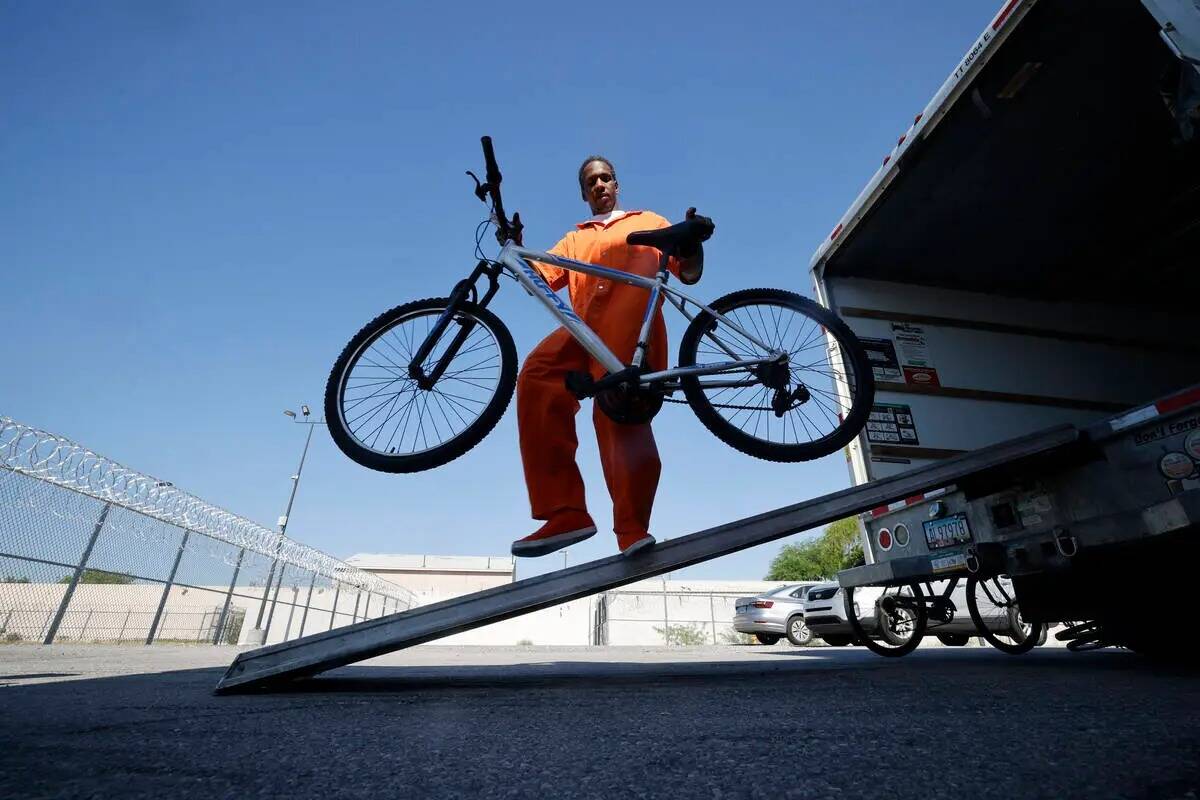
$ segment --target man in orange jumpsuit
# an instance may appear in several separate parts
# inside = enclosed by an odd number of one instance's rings
[[[606,371],[561,327],[541,342],[526,359],[517,382],[517,404],[520,447],[533,517],[546,522],[538,531],[513,543],[512,552],[518,556],[541,556],[591,537],[597,529],[586,509],[584,484],[574,458],[578,444],[574,418],[581,405],[564,383],[568,372],[588,372],[598,380]],[[668,220],[652,212],[621,210],[618,203],[619,187],[611,161],[597,155],[585,160],[579,171],[580,190],[593,213],[548,252],[652,278],[658,272],[660,253],[654,248],[626,244],[626,237],[633,232],[668,227]],[[648,528],[661,466],[650,424],[622,424],[611,420],[594,402],[593,417],[604,475],[613,502],[615,531],[620,551],[627,556],[655,543]],[[554,291],[568,285],[573,308],[620,360],[630,363],[649,296],[644,289],[540,263],[535,266]],[[667,367],[666,327],[660,309],[655,310],[645,364],[652,371]],[[670,271],[686,283],[696,283],[702,273],[703,253],[699,246],[688,258],[671,259]]]

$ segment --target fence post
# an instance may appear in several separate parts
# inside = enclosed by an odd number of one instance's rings
[[[710,592],[710,616],[712,628],[712,633],[713,645],[717,645],[717,632],[715,620],[714,599],[713,593]]]
[[[15,609],[10,609],[7,614],[3,625],[0,625],[0,635],[6,632],[10,621]]]
[[[240,548],[231,581],[216,628],[213,639],[212,644],[216,645],[220,643],[237,580],[245,553],[245,548]]]
[[[359,605],[361,598],[361,588],[356,594],[356,598],[355,605],[353,610],[352,619],[352,624],[357,623],[358,619],[358,611]]]
[[[152,644],[162,618],[165,606],[187,543],[191,531],[186,529],[177,550],[177,553],[169,575],[154,618],[150,627],[145,644],[148,645]]]
[[[255,629],[263,629],[263,615],[267,600],[267,593],[269,593],[272,581],[275,576],[275,570],[278,564],[277,558],[272,561],[264,587],[264,594],[259,608],[255,625]]]
[[[334,580],[335,589],[335,593],[331,609],[331,615],[329,627],[329,631],[333,629],[335,625],[335,621],[340,593],[340,582]]]
[[[127,609],[127,613],[124,619],[119,633],[117,639],[118,642],[123,641],[123,635],[127,628],[127,624],[132,612],[132,608]]]
[[[263,643],[266,644],[269,636],[278,597],[287,564],[280,564],[274,593],[272,599],[270,608],[264,633]],[[266,587],[270,592],[270,586]]]
[[[92,616],[94,612],[94,609],[89,609],[88,614],[82,626],[78,635],[79,641],[82,641],[84,634]]]
[[[291,625],[294,618],[294,612],[297,604],[298,594],[298,586],[293,583],[293,597],[289,609],[288,619],[283,637],[283,641],[288,641],[290,638]]]
[[[314,571],[311,579],[304,609],[302,616],[301,627],[299,634],[302,638],[304,636],[304,632],[306,621],[310,606],[317,573]]]
[[[103,507],[94,529],[68,585],[58,609],[46,633],[43,644],[47,645],[52,644],[74,593],[83,573],[88,560],[111,508],[111,503],[106,502]]]
[[[665,576],[662,581],[662,592],[664,607],[664,625],[663,632],[665,645],[670,645],[669,630],[669,616],[667,594],[666,583]]]
[[[368,590],[366,603],[364,607],[363,617],[364,621],[369,620],[369,610],[372,594],[369,590]]]

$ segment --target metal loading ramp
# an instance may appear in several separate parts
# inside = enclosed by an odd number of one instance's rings
[[[977,450],[916,470],[663,542],[630,558],[615,556],[387,616],[243,653],[234,660],[214,690],[220,694],[262,689],[296,678],[300,678],[663,574],[774,540],[991,471],[1008,472],[1063,452],[1081,440],[1076,427],[1064,425]]]

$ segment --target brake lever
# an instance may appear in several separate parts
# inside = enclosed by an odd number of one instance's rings
[[[510,238],[519,246],[523,246],[523,230],[524,226],[520,218],[519,212],[515,212],[510,223]]]
[[[485,183],[481,183],[477,176],[471,171],[469,170],[465,172],[474,180],[476,186],[474,193],[480,201],[486,204],[487,200],[487,195],[490,189],[490,185]]]
[[[523,246],[523,233],[524,226],[520,218],[519,212],[515,212],[513,216],[512,220],[508,222],[507,228],[503,228],[498,221],[493,214],[492,220],[496,227],[494,234],[497,241],[502,247],[510,239],[519,246]]]

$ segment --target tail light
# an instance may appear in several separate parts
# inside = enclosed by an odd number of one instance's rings
[[[880,549],[886,551],[891,549],[893,542],[892,534],[886,527],[879,530],[877,537],[877,542]]]
[[[774,602],[769,600],[755,600],[753,603],[753,607],[758,608],[770,608],[774,606]]]

